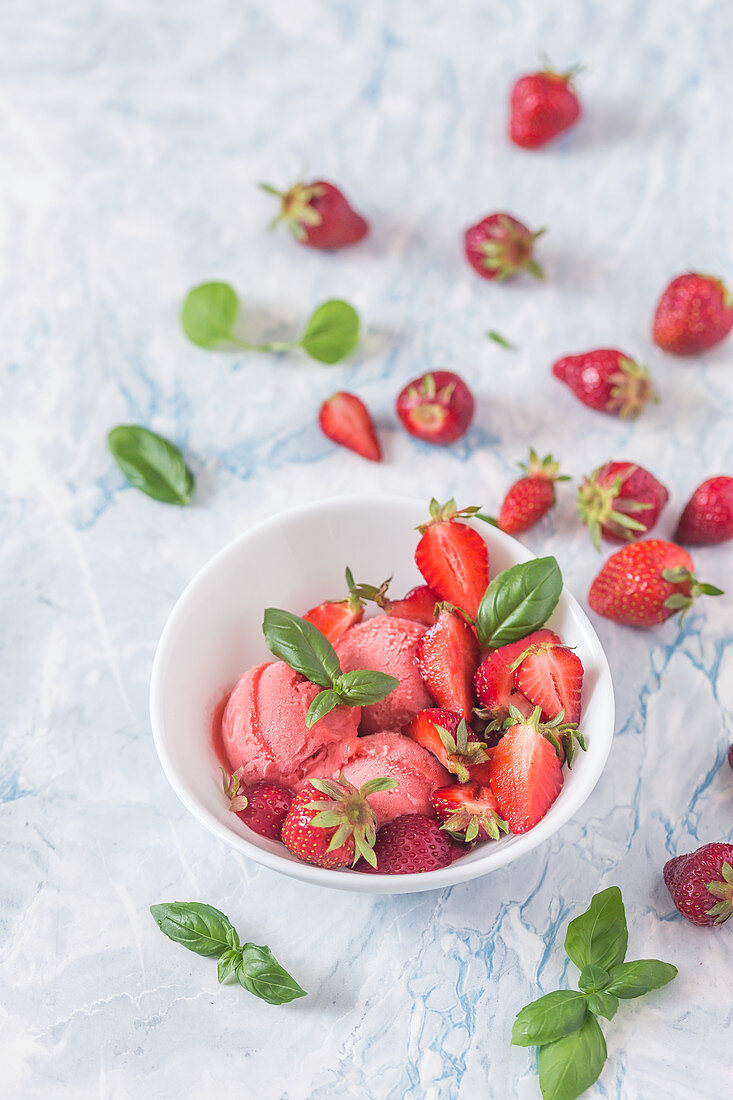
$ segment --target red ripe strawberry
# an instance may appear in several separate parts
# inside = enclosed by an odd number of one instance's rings
[[[674,857],[664,865],[663,877],[676,908],[690,922],[700,927],[708,927],[721,924],[733,916],[733,844],[719,842],[706,844],[694,852]]]
[[[520,77],[513,86],[510,101],[509,135],[512,142],[521,147],[529,149],[539,148],[572,126],[579,119],[581,112],[580,103],[570,82],[577,69],[562,73],[552,71],[548,66],[542,71]]]
[[[427,708],[418,713],[402,731],[435,756],[451,774],[454,774],[461,783],[467,782],[470,776],[470,768],[475,765],[480,765],[488,760],[484,744],[457,713],[442,708]]]
[[[507,730],[495,750],[491,762],[491,789],[496,797],[500,813],[514,834],[525,833],[541,820],[557,797],[563,785],[561,765],[555,746],[543,735],[539,722],[541,709],[537,706],[530,718],[523,718]]]
[[[558,359],[551,368],[555,377],[566,383],[580,401],[591,408],[624,418],[635,418],[649,401],[656,403],[658,399],[651,383],[648,371],[618,350],[602,348]]]
[[[458,611],[442,608],[435,623],[420,639],[416,648],[416,658],[421,675],[428,689],[439,706],[456,712],[466,720],[470,718],[473,706],[472,682],[480,656],[479,645],[474,631]]]
[[[570,648],[550,642],[539,642],[531,645],[520,654],[514,665],[516,686],[534,706],[540,706],[546,719],[552,719],[562,712],[564,723],[578,724],[581,713],[581,694],[584,670],[580,658]]]
[[[489,582],[489,559],[486,544],[477,531],[460,521],[458,517],[474,515],[480,510],[474,507],[458,509],[453,499],[441,506],[433,497],[430,504],[431,521],[417,529],[423,534],[415,553],[415,561],[421,574],[440,599],[454,605],[474,619]]]
[[[667,489],[645,468],[629,462],[609,462],[594,471],[591,476],[585,478],[577,493],[577,508],[581,519],[588,527],[594,546],[600,551],[602,537],[613,542],[626,542],[646,534],[655,524],[669,497]]]
[[[222,767],[224,793],[229,800],[229,811],[236,813],[245,824],[256,833],[273,840],[280,840],[283,823],[294,797],[292,791],[273,783],[261,781],[247,788],[241,788],[241,770],[230,776]]]
[[[298,242],[309,247],[324,250],[331,250],[355,243],[367,235],[369,227],[365,219],[355,212],[341,191],[331,183],[324,181],[316,181],[309,183],[299,182],[286,191],[280,191],[267,184],[261,184],[262,189],[280,199],[281,205],[280,213],[271,224],[271,229],[282,220]]]
[[[508,833],[508,826],[498,813],[498,806],[495,796],[489,787],[482,787],[476,782],[470,782],[437,789],[433,792],[432,803],[438,819],[447,832],[456,839],[469,843],[475,840],[500,839],[500,830]]]
[[[356,585],[351,570],[347,567],[345,574],[349,595],[344,599],[336,601],[326,601],[309,610],[302,618],[314,625],[334,645],[349,628],[362,620],[366,600],[372,600],[378,603],[384,598],[388,582],[384,582],[379,588],[371,585]]]
[[[498,527],[503,531],[510,534],[517,534],[528,530],[544,516],[555,503],[555,482],[569,480],[567,476],[559,474],[559,464],[549,455],[540,460],[534,450],[530,448],[528,464],[519,464],[525,475],[511,486],[503,501],[498,519]]]
[[[733,294],[720,279],[711,276],[688,272],[673,279],[663,293],[656,310],[653,325],[653,338],[655,343],[665,351],[678,355],[695,355],[714,347],[727,337],[733,327]]]
[[[535,240],[545,233],[544,229],[532,233],[523,223],[505,213],[495,213],[487,216],[465,231],[465,254],[470,264],[482,278],[503,281],[524,270],[538,279],[544,279],[544,272],[533,257]]]
[[[407,814],[396,818],[382,827],[378,832],[374,849],[376,860],[376,870],[363,859],[359,861],[356,869],[367,873],[398,874],[420,873],[437,870],[448,866],[454,858],[454,846],[447,835],[432,818],[421,814]]]
[[[599,614],[625,625],[648,627],[664,621],[678,611],[684,615],[696,597],[703,595],[722,595],[721,590],[713,586],[699,583],[693,573],[693,563],[686,551],[672,543],[657,539],[641,541],[624,546],[611,555],[591,585],[588,598],[590,607]]]
[[[358,790],[342,776],[340,782],[324,779],[311,779],[295,796],[283,824],[281,838],[285,846],[301,860],[326,868],[337,868],[355,862],[360,856],[373,864],[374,856],[372,851],[376,835],[376,817],[368,801],[368,795],[399,786],[393,778],[376,778],[368,781]]]
[[[319,424],[324,434],[335,443],[350,449],[368,460],[379,462],[382,456],[380,445],[370,413],[359,397],[341,390],[325,401],[321,407],[319,415]]]
[[[408,433],[428,443],[442,445],[451,444],[463,436],[473,420],[475,407],[474,399],[466,383],[456,373],[445,371],[433,371],[413,380],[406,385],[398,395],[395,406],[397,415]]]
[[[724,542],[733,538],[733,477],[721,475],[705,480],[695,491],[685,507],[679,520],[675,534],[675,541],[689,545],[711,545]]]
[[[384,600],[381,605],[387,613],[396,617],[418,622],[430,627],[435,622],[436,606],[439,601],[437,594],[427,585],[421,585],[412,589],[399,601]]]
[[[526,638],[499,648],[489,653],[481,663],[475,675],[474,684],[476,694],[491,719],[502,721],[508,717],[511,705],[528,716],[534,708],[517,687],[514,669],[514,662],[530,645],[544,643],[560,643],[560,637],[546,627],[530,634]]]
[[[733,770],[733,743],[729,747],[727,755],[729,765],[730,765]]]

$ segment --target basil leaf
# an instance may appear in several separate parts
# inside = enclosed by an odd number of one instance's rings
[[[573,990],[552,992],[527,1005],[518,1013],[512,1029],[512,1045],[530,1046],[547,1044],[579,1028],[584,1022],[588,1010],[585,994]]]
[[[516,345],[513,344],[495,330],[489,330],[486,334],[487,338],[506,350],[517,350]]]
[[[482,647],[497,648],[523,638],[529,633],[542,627],[555,609],[563,587],[562,576],[555,557],[546,557],[518,564],[497,575],[489,585],[478,609],[476,623],[478,637]]]
[[[330,300],[317,307],[308,321],[304,332],[299,342],[304,351],[313,358],[323,363],[334,364],[349,355],[357,345],[359,338],[359,316],[351,305],[341,300]]]
[[[565,1036],[540,1047],[538,1058],[539,1079],[543,1100],[574,1100],[595,1082],[600,1074],[607,1056],[607,1050],[604,1037],[596,1018],[589,1013],[580,1028]]]
[[[174,902],[151,905],[150,911],[160,930],[173,941],[200,955],[218,957],[231,949],[227,935],[233,927],[227,917],[217,909],[204,903],[192,902]]]
[[[610,974],[610,982],[606,991],[624,999],[633,999],[661,987],[674,979],[678,972],[676,966],[657,960],[636,960],[631,962],[621,963],[612,968]]]
[[[380,701],[386,697],[399,686],[400,682],[397,678],[377,671],[363,670],[355,670],[339,677],[337,684],[337,689],[343,701],[353,705],[365,706]]]
[[[242,953],[238,950],[229,949],[220,956],[217,963],[217,976],[220,984],[226,981],[235,971]]]
[[[600,967],[609,971],[624,960],[628,943],[628,934],[624,907],[620,889],[614,886],[594,895],[587,911],[569,923],[565,941],[565,948],[569,957],[581,971],[590,966]]]
[[[182,310],[181,319],[184,332],[188,339],[197,346],[208,349],[214,349],[233,342],[232,330],[240,310],[240,305],[236,292],[229,284],[222,282],[208,282],[197,286],[190,290],[185,299]]]
[[[334,691],[330,689],[323,689],[313,700],[308,709],[305,720],[306,727],[309,729],[318,721],[335,708],[341,701],[340,696]]]
[[[587,993],[592,992],[598,992],[604,990],[608,985],[610,981],[610,977],[607,971],[601,967],[597,966],[587,966],[582,971],[577,982],[580,989]]]
[[[322,688],[331,688],[341,672],[338,658],[331,644],[317,628],[307,621],[284,610],[269,608],[264,613],[263,630],[268,647],[275,656],[283,660],[291,668]]]
[[[619,1000],[617,996],[606,991],[595,991],[588,994],[588,1010],[594,1014],[602,1016],[608,1020],[612,1020],[615,1015],[619,1005]]]
[[[194,486],[194,478],[178,448],[167,439],[139,425],[119,425],[112,429],[107,436],[108,447],[118,466],[129,483],[152,498],[160,502],[178,505],[190,504]]]
[[[236,969],[236,975],[239,982],[245,989],[271,1004],[287,1003],[307,994],[298,984],[277,962],[268,947],[248,943],[243,946],[240,961]]]

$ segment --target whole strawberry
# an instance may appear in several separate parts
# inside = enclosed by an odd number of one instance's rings
[[[374,846],[375,865],[360,859],[357,870],[369,873],[398,874],[421,873],[440,869],[449,865],[454,858],[454,849],[448,836],[440,828],[436,821],[422,814],[403,815],[384,825],[378,832]]]
[[[367,408],[361,399],[355,395],[344,391],[339,391],[324,402],[319,413],[319,424],[323,434],[332,441],[351,450],[370,461],[381,462],[382,454],[380,444],[372,418]]]
[[[570,82],[577,69],[563,73],[555,72],[548,66],[541,71],[522,76],[513,85],[510,100],[509,137],[514,144],[527,149],[535,149],[544,145],[575,124],[581,115],[581,105]]]
[[[239,817],[252,830],[262,836],[278,841],[281,837],[282,827],[294,797],[293,792],[279,785],[265,781],[261,781],[247,788],[240,787],[241,775],[239,770],[230,776],[222,767],[224,792],[229,800],[229,809]]]
[[[700,927],[708,927],[721,924],[733,916],[733,844],[718,842],[707,844],[693,852],[675,857],[668,861],[663,868],[663,877],[676,908],[690,922]]]
[[[653,340],[663,350],[681,356],[699,354],[719,344],[730,332],[733,327],[733,294],[720,279],[711,276],[688,272],[673,279],[663,293],[656,310],[653,325]]]
[[[399,394],[396,401],[396,412],[405,429],[412,435],[426,442],[441,445],[451,444],[463,436],[471,425],[474,416],[475,406],[473,395],[463,380],[453,372],[443,371],[433,371],[413,380],[406,385]]]
[[[584,479],[577,495],[577,507],[580,518],[588,527],[594,546],[600,551],[602,537],[613,542],[626,542],[646,534],[655,524],[669,497],[667,489],[645,468],[631,462],[608,462]]]
[[[611,555],[591,585],[588,598],[590,607],[599,614],[621,624],[639,627],[650,627],[665,620],[679,611],[684,615],[696,597],[703,595],[722,595],[721,590],[711,585],[699,583],[693,573],[693,563],[686,551],[672,543],[657,539],[641,541],[624,546]]]
[[[679,520],[675,534],[676,541],[688,545],[713,545],[733,539],[733,477],[721,475],[706,480],[696,489],[685,507]]]
[[[526,475],[511,485],[502,504],[497,523],[501,530],[510,534],[517,534],[526,531],[539,521],[555,505],[555,482],[569,480],[568,476],[559,474],[559,464],[549,455],[540,461],[535,451],[530,449],[528,463],[519,465]]]
[[[567,384],[582,403],[593,409],[626,418],[635,418],[649,401],[656,403],[658,399],[651,383],[648,370],[617,349],[600,348],[559,359],[553,365],[552,372],[556,378]]]
[[[376,816],[368,801],[368,795],[399,786],[393,778],[372,778],[358,790],[342,776],[340,782],[324,779],[311,779],[296,795],[289,809],[282,828],[281,838],[285,846],[300,860],[331,869],[353,864],[361,857],[369,863],[374,864],[373,848],[376,835]]]
[[[534,242],[546,230],[531,231],[522,223],[507,213],[492,213],[465,231],[465,255],[476,272],[485,279],[503,281],[524,270],[538,279],[544,279],[544,271],[534,259]]]
[[[280,191],[268,184],[261,184],[262,189],[278,198],[281,205],[280,213],[271,224],[271,228],[283,220],[297,241],[305,246],[322,250],[333,250],[358,242],[368,234],[369,226],[365,219],[355,212],[341,191],[331,183],[320,180],[308,183],[298,182],[286,191]]]

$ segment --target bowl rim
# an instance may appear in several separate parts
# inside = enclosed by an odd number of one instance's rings
[[[357,503],[366,505],[383,504],[424,505],[424,499],[407,495],[369,493],[326,497],[280,510],[257,521],[223,546],[197,570],[175,601],[162,630],[152,663],[149,696],[149,710],[153,740],[162,769],[175,794],[190,813],[211,832],[243,855],[270,869],[313,885],[372,894],[390,894],[441,889],[486,875],[512,862],[550,839],[577,813],[589,797],[604,771],[613,740],[615,725],[615,703],[611,673],[606,653],[583,607],[564,584],[561,597],[583,620],[597,649],[599,681],[605,680],[609,698],[605,743],[594,770],[583,777],[582,787],[575,786],[572,798],[566,799],[549,834],[545,835],[540,827],[542,822],[524,834],[514,835],[512,845],[487,846],[492,865],[483,868],[481,862],[458,859],[445,868],[428,872],[400,875],[345,874],[343,870],[326,869],[300,861],[292,861],[276,853],[258,847],[226,826],[191,794],[180,776],[168,750],[162,695],[162,676],[169,650],[193,593],[210,574],[215,573],[223,561],[237,554],[242,543],[248,542],[264,530],[278,527],[302,516]],[[522,562],[538,557],[518,540],[496,528],[492,528],[491,537],[505,543]]]

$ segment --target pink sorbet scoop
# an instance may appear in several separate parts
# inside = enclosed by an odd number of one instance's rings
[[[394,778],[400,785],[396,788],[370,795],[369,802],[376,814],[378,828],[400,815],[417,813],[432,815],[431,794],[437,788],[451,784],[453,778],[432,754],[407,736],[393,732],[381,732],[360,738],[355,754],[343,770],[344,775],[357,789],[369,779],[380,777]]]

